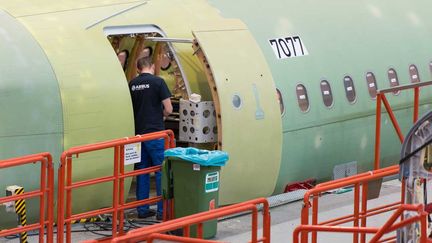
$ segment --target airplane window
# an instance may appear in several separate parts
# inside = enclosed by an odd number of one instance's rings
[[[304,85],[300,84],[299,83],[296,87],[296,92],[299,105],[301,111],[306,112],[309,110],[309,102],[308,98],[307,91]]]
[[[162,49],[163,49],[161,61],[161,70],[165,71],[169,69],[171,66],[171,62],[174,60],[173,55],[167,44],[165,44]]]
[[[234,96],[233,94],[232,103],[234,107],[234,108],[239,109],[240,109],[241,105],[242,105],[242,101],[240,96],[237,94],[235,94]]]
[[[416,66],[412,64],[412,66],[411,64],[409,68],[410,78],[411,82],[414,83],[420,82],[420,79],[417,67]]]
[[[368,72],[366,75],[366,77],[368,88],[369,93],[371,97],[371,98],[375,99],[377,94],[377,88],[376,79],[373,73],[372,72]]]
[[[138,59],[144,57],[152,56],[153,52],[153,48],[150,46],[146,46],[146,48],[145,46],[139,54]]]
[[[397,72],[392,68],[388,70],[388,78],[390,83],[390,87],[394,87],[399,86],[399,82],[397,74]],[[399,91],[394,91],[393,94],[395,95],[397,95],[401,92]]]
[[[323,99],[324,105],[327,107],[331,107],[333,104],[333,98],[330,85],[327,80],[323,80],[322,82],[321,80],[320,86]]]
[[[279,89],[277,88],[276,87],[276,92],[278,104],[279,104],[280,108],[281,115],[283,115],[285,110],[284,108],[284,104],[282,95]]]
[[[126,71],[128,58],[129,58],[129,51],[125,49],[123,50],[117,54],[117,56],[124,71]]]
[[[432,74],[432,60],[429,64],[429,66],[431,74]]]
[[[356,94],[354,84],[352,78],[349,76],[345,76],[344,79],[344,85],[346,93],[346,96],[349,102],[352,104],[355,102],[356,98]]]

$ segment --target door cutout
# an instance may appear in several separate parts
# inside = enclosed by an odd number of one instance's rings
[[[109,42],[110,43],[122,69],[123,69],[126,81],[129,82],[139,74],[136,66],[137,60],[143,57],[151,56],[155,65],[155,75],[159,76],[164,79],[173,96],[171,99],[173,106],[173,112],[165,121],[165,128],[173,130],[178,140],[179,120],[179,109],[180,99],[188,99],[190,94],[189,84],[175,51],[172,42],[179,41],[176,39],[168,39],[160,28],[153,25],[148,25],[144,26],[133,26],[109,27],[103,28]]]

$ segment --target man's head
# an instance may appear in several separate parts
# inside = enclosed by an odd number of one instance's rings
[[[147,57],[143,57],[139,59],[138,58],[137,65],[137,69],[138,69],[140,73],[149,73],[154,74],[154,69],[155,69],[154,65],[152,61],[152,57],[148,56]]]

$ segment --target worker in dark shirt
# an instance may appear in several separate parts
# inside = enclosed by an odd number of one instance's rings
[[[137,135],[160,131],[164,130],[164,121],[167,116],[172,113],[171,94],[164,80],[154,75],[154,71],[155,67],[151,57],[143,57],[138,60],[137,65],[140,74],[129,83],[130,90],[133,106],[135,125],[135,134]],[[136,170],[154,166],[161,165],[164,159],[164,139],[143,142],[141,148],[141,162],[134,165]],[[149,174],[137,176],[136,195],[138,201],[149,197]],[[139,218],[145,218],[155,215],[149,209],[149,205],[137,207]],[[160,172],[156,172],[156,184],[157,196],[161,195],[161,176]],[[163,207],[160,201],[157,206],[157,218],[161,220]]]

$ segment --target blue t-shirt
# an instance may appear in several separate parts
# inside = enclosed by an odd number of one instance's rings
[[[165,82],[162,78],[156,76],[148,73],[142,73],[142,74],[130,81],[129,85],[133,106],[135,125],[135,134],[144,134],[164,130],[163,109],[162,101],[172,96]]]

